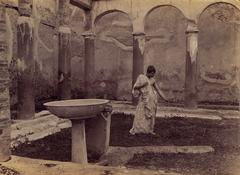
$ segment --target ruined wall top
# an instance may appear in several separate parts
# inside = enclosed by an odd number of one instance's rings
[[[114,11],[118,11],[127,14],[132,22],[133,26],[133,32],[135,33],[144,32],[144,25],[146,16],[154,9],[160,6],[166,6],[166,5],[174,7],[180,11],[188,20],[193,21],[191,20],[198,22],[199,18],[204,10],[211,5],[217,3],[226,3],[231,4],[240,10],[240,0],[221,0],[221,2],[218,0],[196,0],[192,1],[186,0],[148,0],[146,3],[146,0],[98,0],[94,2],[93,0],[91,14],[92,12],[92,23],[93,29],[97,20],[101,18],[101,16]]]

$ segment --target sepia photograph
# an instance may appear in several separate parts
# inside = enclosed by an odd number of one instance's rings
[[[0,0],[0,175],[240,175],[240,0]]]

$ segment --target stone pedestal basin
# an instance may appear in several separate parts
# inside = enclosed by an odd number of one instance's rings
[[[109,102],[109,100],[101,99],[77,99],[73,100],[65,100],[49,102],[44,104],[51,113],[61,118],[65,118],[73,120],[75,119],[79,120],[80,119],[84,119],[94,117],[98,114],[101,113]]]
[[[49,111],[53,114],[61,118],[66,118],[72,120],[72,161],[84,164],[88,162],[87,159],[86,135],[85,130],[85,119],[88,123],[88,118],[90,122],[94,122],[94,126],[91,129],[88,142],[90,143],[89,147],[98,149],[100,147],[105,147],[101,150],[105,150],[108,146],[109,142],[110,128],[110,117],[111,117],[109,109],[109,100],[101,99],[76,99],[72,100],[65,100],[49,102],[44,104]],[[98,138],[95,137],[100,137],[100,143]],[[103,116],[104,120],[100,120]]]

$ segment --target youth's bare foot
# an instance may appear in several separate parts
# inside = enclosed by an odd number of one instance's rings
[[[135,132],[131,129],[129,132],[131,135],[135,135]]]
[[[150,134],[155,135],[157,134],[154,132],[150,132]]]

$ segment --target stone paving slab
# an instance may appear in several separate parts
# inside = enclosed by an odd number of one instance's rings
[[[11,126],[12,131],[11,132],[11,147],[16,147],[21,144],[29,141],[33,141],[38,140],[61,131],[63,129],[72,127],[71,126],[71,121],[66,119],[61,119],[54,115],[53,115],[47,111],[43,111],[35,115],[36,117],[30,120],[26,120],[14,121],[12,125]]]
[[[2,162],[1,165],[8,169],[19,173],[19,175],[180,175],[180,174],[172,172],[165,172],[161,170],[157,171],[149,170],[143,170],[131,169],[123,167],[110,167],[94,165],[82,165],[74,163],[68,162],[63,162],[53,161],[32,159],[14,156],[13,155],[11,160],[7,162]]]

